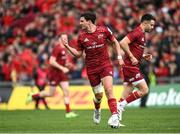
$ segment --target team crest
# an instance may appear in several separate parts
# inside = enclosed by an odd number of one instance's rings
[[[103,34],[99,34],[98,37],[98,39],[101,39],[103,36]]]
[[[86,38],[85,37],[84,42],[88,42],[89,40],[90,39]]]

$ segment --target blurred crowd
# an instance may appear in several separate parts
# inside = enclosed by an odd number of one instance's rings
[[[180,13],[178,0],[1,0],[0,5],[0,81],[30,81],[32,78],[34,68],[41,64],[48,65],[48,59],[53,47],[61,33],[68,33],[70,44],[75,47],[77,45],[76,41],[79,29],[79,18],[81,13],[88,10],[96,13],[97,17],[97,25],[106,25],[111,29],[118,40],[121,40],[127,33],[129,31],[136,27],[139,23],[140,17],[145,13],[150,13],[156,17],[157,23],[153,33],[146,35],[147,43],[147,48],[145,51],[153,55],[153,60],[149,67],[151,73],[156,77],[169,77],[180,76],[180,35],[178,31],[180,30]],[[83,61],[83,58],[77,59],[71,57],[71,61],[74,65],[74,72],[69,76],[73,79],[78,78],[86,78]],[[115,78],[119,78],[118,67],[116,67],[115,56],[111,55],[115,65]]]

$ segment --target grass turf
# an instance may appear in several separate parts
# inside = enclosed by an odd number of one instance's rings
[[[168,107],[170,108],[127,108],[123,115],[123,122],[121,122],[127,126],[116,129],[112,129],[107,125],[107,121],[110,115],[109,110],[102,110],[102,119],[100,125],[93,124],[92,120],[92,116],[93,110],[75,110],[79,115],[79,117],[71,119],[66,119],[64,115],[65,114],[64,110],[37,110],[17,111],[19,110],[11,111],[0,111],[0,133],[44,133],[42,132],[49,133],[143,133],[180,133],[180,108]]]

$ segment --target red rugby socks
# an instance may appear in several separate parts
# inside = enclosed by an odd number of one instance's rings
[[[32,97],[33,99],[37,99],[40,98],[39,93],[35,93],[37,94],[33,94]]]
[[[112,114],[117,114],[117,103],[115,98],[112,98],[108,100],[108,102],[109,108]]]
[[[126,98],[127,103],[129,103],[135,100],[140,98],[140,97],[137,91],[133,92]]]
[[[66,109],[66,113],[68,113],[72,110],[70,108],[70,104],[65,104]]]

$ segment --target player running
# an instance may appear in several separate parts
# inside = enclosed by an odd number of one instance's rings
[[[146,48],[145,39],[145,32],[150,32],[154,29],[155,23],[155,18],[150,14],[146,14],[142,16],[140,25],[133,30],[133,31],[129,33],[120,41],[120,45],[123,50],[124,50],[125,54],[124,62],[125,64],[122,69],[122,70],[124,77],[124,81],[123,86],[124,84],[124,90],[122,96],[119,101],[118,104],[118,109],[120,121],[122,118],[122,110],[123,112],[125,106],[135,100],[142,97],[148,93],[148,87],[140,71],[139,66],[142,59],[143,58],[148,61],[151,61],[152,57],[152,55],[150,54],[145,54],[144,51],[145,46]],[[139,89],[139,90],[133,92],[133,90],[135,87]]]
[[[65,48],[63,44],[62,46],[62,38],[63,34],[62,34],[59,40],[59,41],[54,48],[50,57],[49,62],[50,65],[48,71],[47,77],[49,82],[50,88],[51,89],[47,92],[48,91],[42,91],[36,94],[31,94],[33,93],[28,94],[27,101],[27,103],[31,102],[34,98],[34,100],[40,98],[46,97],[50,97],[54,96],[55,90],[56,90],[56,86],[60,85],[61,88],[63,92],[64,98],[64,103],[66,108],[66,112],[65,117],[68,118],[76,117],[77,115],[77,114],[71,111],[70,105],[69,88],[69,82],[67,74],[69,72],[69,68],[67,66],[68,62],[67,57],[67,53]]]
[[[103,90],[102,86],[104,87],[106,96],[108,101],[109,108],[111,112],[112,116],[111,117],[112,120],[107,123],[113,128],[118,128],[119,126],[119,121],[117,111],[117,103],[115,98],[113,94],[113,69],[108,52],[108,46],[109,44],[113,44],[118,56],[120,56],[120,47],[118,42],[112,34],[112,32],[107,27],[103,26],[96,26],[95,24],[96,16],[94,13],[88,12],[87,13],[83,13],[80,18],[80,25],[82,29],[79,34],[78,39],[78,45],[76,49],[69,46],[68,41],[66,37],[64,39],[64,44],[67,49],[75,56],[77,57],[81,57],[84,51],[86,56],[85,59],[85,63],[86,65],[88,78],[89,80],[95,96],[94,99],[94,104],[95,108],[93,116],[93,119],[94,123],[99,124],[101,119],[101,111],[100,106],[103,95]],[[119,64],[122,65],[123,61],[121,57],[119,60]]]

